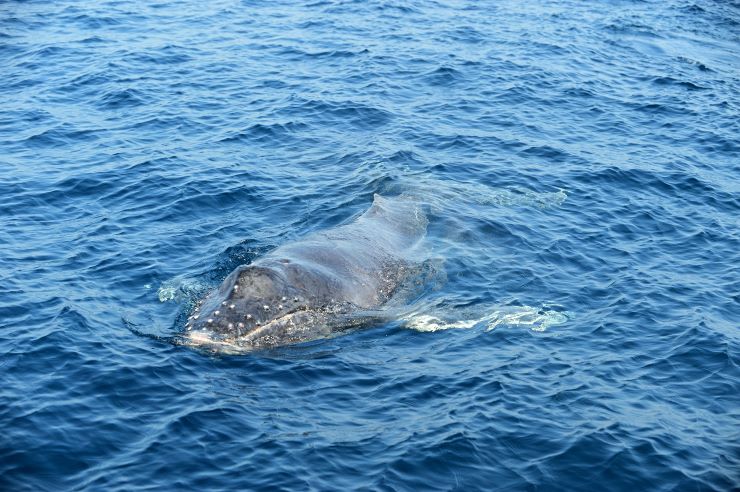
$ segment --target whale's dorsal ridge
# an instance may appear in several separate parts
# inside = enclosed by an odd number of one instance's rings
[[[379,194],[374,192],[373,197],[373,201],[370,207],[366,213],[373,215],[377,215],[384,211],[385,211],[384,206],[387,202],[386,199]]]

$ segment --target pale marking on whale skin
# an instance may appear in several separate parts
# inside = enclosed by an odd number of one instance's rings
[[[245,352],[244,346],[239,344],[239,336],[229,338],[219,339],[213,337],[205,331],[195,331],[188,334],[188,341],[190,346],[218,349],[227,351],[233,353]],[[294,326],[297,326],[294,321],[297,316],[301,314],[300,310],[278,319],[265,324],[257,323],[255,329],[248,334],[249,338],[256,339],[267,333],[278,324],[290,323]],[[245,324],[239,323],[239,328],[243,328]]]

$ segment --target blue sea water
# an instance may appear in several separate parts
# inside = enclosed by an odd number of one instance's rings
[[[59,1],[0,2],[0,490],[732,490],[740,486],[740,4],[710,0],[520,1],[169,1]],[[429,203],[426,247],[445,274],[405,319],[294,346],[236,355],[203,352],[174,343],[193,304],[237,267],[297,238],[350,221],[370,205],[374,193],[390,196],[410,191]]]

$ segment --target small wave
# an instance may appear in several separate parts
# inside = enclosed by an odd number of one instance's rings
[[[135,52],[127,54],[123,59],[134,64],[140,64],[144,66],[172,65],[185,63],[190,61],[194,58],[185,51],[193,51],[177,46],[167,46],[157,49],[152,49],[142,52]]]
[[[446,36],[454,41],[456,41],[468,44],[483,44],[486,40],[486,36],[480,31],[470,26],[459,26],[459,27],[449,30],[444,33]]]
[[[305,55],[310,58],[349,58],[357,56],[363,54],[368,54],[370,50],[364,49],[356,52],[345,50],[333,50],[314,52],[306,52]]]
[[[517,326],[528,327],[531,331],[544,332],[550,327],[562,324],[572,318],[571,314],[566,311],[551,309],[549,305],[544,305],[540,308],[528,306],[508,307],[496,308],[485,315],[477,318],[467,319],[443,319],[434,315],[420,314],[412,314],[404,319],[405,327],[424,332],[431,332],[452,329],[469,329],[478,326],[485,325],[488,332],[499,326]]]
[[[659,86],[673,86],[686,89],[693,90],[706,90],[707,88],[693,83],[689,81],[678,80],[678,79],[671,77],[665,76],[663,77],[656,77],[652,79],[652,83]]]
[[[292,46],[280,46],[277,54],[281,56],[288,57],[294,60],[301,60],[306,58],[311,59],[327,59],[350,58],[369,53],[369,49],[364,49],[356,51],[342,50],[305,51],[305,50]],[[312,27],[316,23],[308,23],[303,25],[304,28]]]
[[[619,19],[603,27],[606,31],[616,35],[652,38],[661,38],[662,36],[650,25],[630,21],[626,19]]]
[[[675,59],[680,62],[696,67],[699,70],[703,72],[713,72],[713,70],[705,65],[705,64],[701,62],[688,57],[683,56],[679,56]]]
[[[62,124],[45,130],[40,133],[31,136],[23,140],[23,143],[35,147],[57,147],[67,145],[75,142],[96,140],[98,138],[96,130],[88,129],[80,129],[68,124]]]
[[[455,83],[462,78],[462,74],[459,71],[447,66],[442,66],[425,75],[424,78],[430,85],[439,86],[449,86]]]
[[[278,123],[270,124],[255,124],[237,133],[225,137],[218,142],[232,142],[253,141],[259,143],[268,143],[281,142],[292,137],[292,135],[308,128],[308,125],[301,123],[288,122],[282,124]]]
[[[113,91],[107,93],[102,96],[99,103],[99,107],[102,109],[118,109],[139,106],[145,104],[145,99],[141,92],[134,89],[128,88],[128,89]]]
[[[99,36],[92,36],[81,39],[79,42],[82,44],[100,44],[108,42],[103,38]]]
[[[393,114],[379,107],[351,101],[327,101],[308,99],[300,97],[293,97],[287,105],[276,111],[276,116],[287,116],[293,119],[305,119],[317,121],[324,125],[329,123],[349,126],[362,129],[371,129],[383,126],[390,122],[393,118]]]
[[[545,159],[550,162],[567,162],[573,159],[573,157],[570,153],[550,145],[535,145],[533,146],[529,146],[519,152],[520,155],[528,158],[535,157]]]
[[[87,29],[100,29],[108,27],[120,25],[122,21],[114,17],[106,16],[98,16],[83,14],[81,14],[71,20],[80,24]]]

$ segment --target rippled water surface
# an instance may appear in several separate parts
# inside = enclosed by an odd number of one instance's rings
[[[90,2],[0,2],[0,472],[1,490],[493,490],[731,490],[740,484],[740,5],[729,0],[425,2],[385,1],[240,2],[232,1]],[[445,274],[400,320],[298,345],[237,355],[203,352],[175,343],[196,300],[218,285],[232,269],[312,232],[347,223],[368,208],[375,192],[388,197],[410,192],[425,202],[429,223],[423,246]]]

